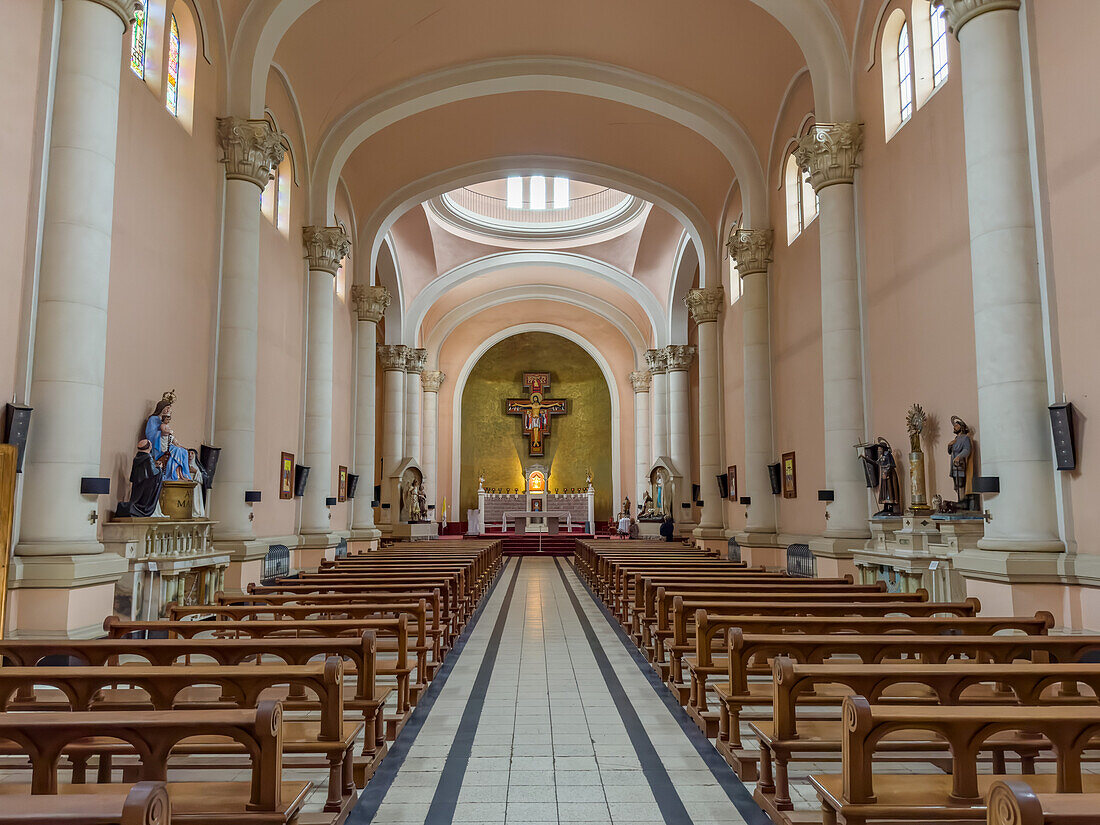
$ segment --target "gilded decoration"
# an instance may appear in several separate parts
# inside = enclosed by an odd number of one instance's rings
[[[584,349],[562,337],[546,332],[527,332],[500,341],[484,353],[470,373],[461,397],[461,439],[460,512],[479,507],[477,496],[480,470],[486,489],[524,489],[524,469],[537,464],[550,469],[547,483],[551,491],[587,488],[586,472],[590,467],[596,480],[595,518],[605,522],[613,512],[611,446],[611,398],[605,377],[597,364]],[[523,416],[505,415],[505,402],[519,394],[524,374],[549,367],[553,397],[566,400],[569,413],[554,418],[552,436],[544,440],[544,456],[529,458],[529,442],[523,428]]]
[[[376,347],[383,369],[389,371],[398,370],[404,372],[406,363],[408,347],[400,344],[390,345],[383,344]]]
[[[219,161],[226,166],[226,179],[249,181],[264,189],[272,178],[274,171],[285,157],[287,138],[283,132],[275,130],[267,120],[232,117],[218,118],[218,141],[222,156]]]
[[[303,239],[309,271],[323,271],[335,276],[343,260],[350,253],[351,243],[343,227],[337,226],[318,227],[314,226],[303,226]]]
[[[664,374],[667,369],[667,364],[665,358],[665,351],[661,349],[651,349],[646,351],[645,356],[648,370],[651,374]]]
[[[766,273],[773,258],[773,246],[774,234],[772,229],[759,230],[735,228],[731,231],[727,244],[729,253],[736,263],[738,272],[741,277],[758,273]]]
[[[384,286],[370,286],[357,284],[352,286],[350,293],[350,299],[356,310],[359,321],[366,321],[376,323],[380,321],[391,302],[390,292]]]
[[[704,289],[700,288],[690,290],[684,298],[684,302],[696,324],[716,321],[724,306],[724,293],[721,287]]]
[[[671,345],[665,348],[665,360],[668,371],[685,371],[689,369],[696,355],[696,347],[692,345]]]
[[[438,392],[446,376],[444,372],[440,371],[426,371],[421,373],[421,384],[423,392]]]
[[[418,348],[406,348],[406,353],[405,372],[412,374],[421,374],[426,366],[427,356],[427,350]]]
[[[958,32],[964,24],[983,13],[998,10],[1006,10],[1016,12],[1021,8],[1021,0],[936,0],[936,4],[944,7],[947,26],[949,30],[958,36]]]
[[[808,172],[810,182],[816,192],[830,185],[853,182],[855,169],[860,166],[860,155],[863,145],[863,124],[847,122],[843,123],[821,123],[810,127],[809,133],[801,138],[795,151],[795,159],[801,169]]]
[[[642,371],[632,371],[629,376],[631,382],[635,393],[649,392],[651,384],[651,375],[647,369]]]

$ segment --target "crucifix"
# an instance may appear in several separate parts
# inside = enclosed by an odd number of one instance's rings
[[[529,455],[533,457],[542,456],[544,452],[543,438],[551,433],[551,416],[567,414],[567,399],[547,399],[543,397],[550,387],[550,373],[523,373],[523,387],[529,391],[529,399],[507,399],[505,413],[513,415],[522,415],[523,431],[529,438]]]

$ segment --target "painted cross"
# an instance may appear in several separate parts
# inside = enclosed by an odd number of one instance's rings
[[[566,399],[547,399],[543,397],[550,388],[550,373],[523,373],[523,387],[529,391],[529,399],[507,399],[505,413],[513,415],[522,415],[523,431],[529,438],[529,456],[538,457],[544,454],[544,437],[549,435],[551,430],[551,417],[555,415],[564,415],[568,412]]]

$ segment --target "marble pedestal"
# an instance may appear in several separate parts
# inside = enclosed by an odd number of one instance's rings
[[[639,537],[643,539],[648,539],[653,540],[660,539],[660,533],[661,521],[643,521],[639,520],[637,523],[639,528]]]
[[[383,529],[384,535],[389,538],[407,541],[424,541],[437,539],[439,524],[431,522],[406,523],[402,522],[391,526],[389,530]]]

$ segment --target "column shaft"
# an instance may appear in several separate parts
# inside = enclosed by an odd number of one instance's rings
[[[390,345],[378,348],[382,351],[384,373],[383,384],[384,398],[383,421],[383,467],[384,479],[394,470],[403,457],[405,416],[404,405],[406,392],[405,385],[405,374],[403,366],[403,345]]]
[[[669,457],[668,428],[668,380],[663,358],[663,350],[651,350],[646,353],[646,358],[652,378],[651,400],[652,436],[651,465],[660,457]]]
[[[649,480],[648,476],[652,463],[651,455],[650,412],[650,394],[648,380],[644,389],[635,388],[634,400],[636,470],[636,479],[635,502],[641,502],[645,492],[649,486]]]
[[[769,290],[767,271],[742,276],[742,294],[741,298],[743,335],[745,458],[743,473],[744,492],[751,499],[745,531],[751,533],[773,534],[777,531],[775,500],[771,490],[767,467],[774,459],[771,373]]]
[[[326,271],[312,268],[308,274],[308,316],[306,394],[304,429],[304,463],[311,468],[306,491],[302,501],[300,533],[305,534],[327,534],[330,529],[330,511],[325,502],[333,489],[331,452],[332,436],[333,343],[333,275]]]
[[[406,374],[405,387],[406,394],[405,403],[405,420],[404,457],[409,457],[420,466],[422,462],[421,439],[421,426],[422,394],[420,384],[420,374],[409,372]]]
[[[389,292],[383,287],[355,285],[349,294],[357,312],[357,358],[355,472],[359,477],[359,487],[354,501],[352,527],[354,538],[376,539],[381,533],[375,528],[374,495],[373,489],[377,472],[376,389],[377,326],[390,302]]]
[[[715,319],[698,324],[699,416],[699,480],[703,507],[701,511],[699,527],[703,529],[721,529],[723,525],[723,509],[716,476],[725,469],[721,464],[721,453],[719,431],[719,380],[718,324]]]

